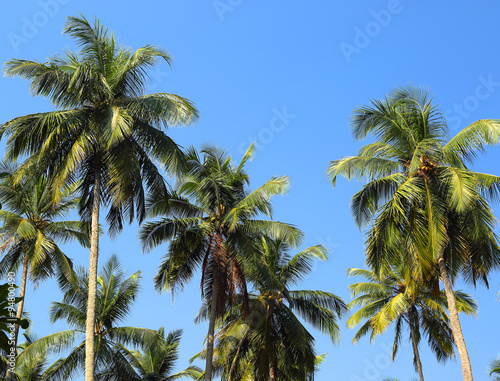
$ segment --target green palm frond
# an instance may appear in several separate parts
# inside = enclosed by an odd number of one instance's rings
[[[348,157],[330,162],[327,172],[327,176],[335,187],[336,180],[339,175],[346,177],[348,180],[355,179],[366,180],[370,181],[376,178],[389,176],[399,172],[401,172],[402,164],[388,159],[377,157],[354,156],[356,157]]]
[[[24,358],[30,358],[39,356],[41,354],[48,353],[58,354],[72,347],[80,331],[72,330],[67,330],[48,335],[35,341],[23,349],[23,350],[18,356],[18,361],[23,361]]]
[[[112,256],[103,266],[98,278],[98,288],[95,332],[96,338],[95,348],[96,358],[96,380],[141,380],[146,373],[154,373],[158,371],[165,376],[171,376],[174,364],[178,357],[178,347],[182,331],[174,331],[166,335],[163,327],[157,331],[138,327],[122,327],[117,325],[130,311],[139,289],[140,271],[127,277],[116,256]],[[88,291],[88,273],[80,267],[71,281],[65,284],[65,294],[62,302],[53,303],[50,311],[52,321],[64,320],[76,329],[52,334],[29,343],[24,349],[19,357],[20,361],[37,357],[44,353],[57,354],[70,349],[70,354],[58,360],[46,370],[45,375],[55,380],[67,380],[83,370],[85,355],[85,340],[75,346],[75,342],[83,338],[86,319],[85,313]],[[188,378],[197,375],[197,368],[192,367],[173,376],[179,378]],[[128,346],[140,350],[144,359],[157,362],[153,369],[147,370],[137,351],[127,349]],[[143,375],[139,369],[144,369]]]
[[[495,145],[499,143],[500,133],[500,124],[498,120],[490,120],[486,119],[477,121],[465,128],[456,135],[443,147],[444,155],[452,157],[457,156],[459,160],[471,162],[477,157],[477,152],[484,152],[487,145]]]
[[[279,275],[279,278],[284,285],[298,283],[313,270],[313,265],[317,260],[326,261],[327,259],[327,249],[322,245],[317,245],[308,248],[298,253],[286,263],[281,266],[281,271]]]
[[[360,282],[350,285],[349,289],[355,299],[349,303],[348,308],[361,307],[351,315],[347,322],[348,327],[354,328],[364,320],[354,337],[353,342],[357,342],[364,336],[369,334],[372,342],[377,335],[383,334],[389,326],[394,325],[395,329],[395,335],[393,347],[393,360],[398,351],[403,336],[403,328],[406,324],[413,331],[412,335],[417,341],[417,347],[422,332],[427,338],[428,344],[438,360],[442,362],[455,356],[454,347],[454,341],[446,309],[448,305],[444,290],[436,295],[431,282],[418,283],[418,279],[411,277],[402,262],[399,266],[394,266],[379,275],[373,271],[352,268],[348,270],[348,276],[359,276],[365,278],[368,282]],[[478,308],[475,300],[470,295],[456,290],[455,295],[455,301],[459,310],[474,316]]]
[[[271,217],[272,213],[270,198],[275,195],[283,194],[287,192],[289,185],[289,179],[286,175],[281,177],[273,177],[254,191],[250,193],[233,207],[225,217],[231,231],[234,229],[243,216],[249,217],[261,213],[267,216]]]
[[[490,376],[492,376],[496,379],[500,379],[500,359],[499,359],[492,361],[489,368],[490,372]]]
[[[314,260],[327,260],[326,249],[320,245],[308,248],[293,256],[288,254],[292,246],[290,242],[260,237],[252,243],[258,248],[260,255],[247,262],[250,278],[259,294],[254,295],[250,294],[248,312],[244,304],[245,298],[240,294],[233,306],[218,322],[217,345],[215,352],[214,366],[222,373],[222,379],[227,380],[229,376],[247,380],[265,379],[269,378],[270,367],[274,367],[279,379],[313,379],[319,360],[314,352],[314,343],[313,338],[301,321],[305,322],[329,336],[334,343],[338,342],[340,336],[339,319],[346,313],[347,307],[342,299],[331,293],[318,290],[290,290],[289,286],[298,282],[311,271]],[[205,305],[198,314],[198,321],[206,318],[209,305]],[[202,358],[204,353],[199,354]]]

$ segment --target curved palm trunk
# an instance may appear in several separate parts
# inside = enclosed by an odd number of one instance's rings
[[[419,375],[420,381],[424,381],[423,371],[418,348],[418,344],[416,339],[415,330],[415,318],[414,314],[411,309],[408,312],[409,322],[410,328],[410,332],[412,343],[414,355],[414,363],[416,370],[417,371]]]
[[[214,342],[215,326],[217,307],[218,282],[218,276],[217,265],[214,264],[214,269],[212,289],[212,301],[210,315],[207,343],[206,367],[205,372],[205,380],[210,381],[212,380],[213,368],[213,352]]]
[[[450,316],[450,322],[453,335],[459,354],[462,368],[462,372],[464,381],[472,381],[473,379],[470,361],[468,353],[462,331],[456,306],[454,293],[446,266],[442,253],[438,256],[438,264],[442,281],[443,281],[446,296],[448,304],[448,308]]]
[[[95,170],[95,174],[93,196],[93,202],[91,220],[91,242],[90,255],[87,310],[86,321],[85,362],[85,381],[94,381],[94,355],[95,312],[97,285],[98,248],[99,244],[99,223],[100,201],[101,192],[100,191],[101,180],[100,175],[100,166],[96,163]]]
[[[22,275],[20,289],[20,297],[22,298],[18,304],[18,310],[17,308],[16,318],[20,319],[22,316],[24,304],[25,293],[27,281],[28,268],[29,264],[29,259],[27,254],[25,252],[24,258]],[[20,325],[16,323],[14,333],[14,347],[17,349],[18,338]],[[9,368],[6,374],[7,381],[13,375]]]

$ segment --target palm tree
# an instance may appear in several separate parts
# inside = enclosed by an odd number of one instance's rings
[[[95,341],[95,371],[97,375],[108,369],[111,363],[117,373],[128,375],[135,374],[134,370],[119,350],[124,345],[132,344],[139,345],[155,341],[158,334],[153,330],[134,327],[118,327],[117,323],[126,318],[132,307],[139,290],[140,270],[127,278],[114,254],[105,264],[103,270],[97,279],[98,289],[96,304],[96,319],[94,327]],[[82,373],[86,370],[85,365],[86,353],[85,328],[86,324],[85,307],[89,294],[88,273],[82,268],[77,268],[75,277],[72,282],[66,284],[63,301],[59,303],[53,303],[50,309],[50,316],[53,323],[64,318],[73,329],[52,334],[39,339],[28,346],[18,356],[20,361],[25,361],[42,353],[56,354],[68,349],[71,351],[67,357],[61,358],[48,368],[46,372],[48,379],[55,381],[61,381],[71,379],[77,371]],[[84,339],[75,346],[79,338]]]
[[[49,98],[58,109],[57,111],[29,115],[13,119],[0,126],[0,137],[8,135],[6,155],[10,160],[25,155],[32,156],[23,167],[39,164],[55,175],[52,185],[57,195],[66,182],[76,177],[83,180],[78,190],[81,194],[80,211],[83,217],[91,220],[91,238],[86,333],[87,356],[85,381],[93,381],[95,307],[99,236],[99,218],[101,205],[110,205],[107,216],[111,235],[121,230],[124,217],[132,221],[135,216],[141,221],[144,216],[144,185],[150,189],[161,190],[166,186],[154,161],[160,161],[171,172],[182,164],[181,150],[161,129],[174,124],[188,124],[197,118],[197,111],[189,100],[172,94],[162,93],[144,95],[149,69],[158,64],[160,59],[170,63],[172,57],[162,49],[147,45],[133,52],[116,44],[114,36],[96,20],[92,23],[81,17],[69,17],[63,32],[76,40],[80,52],[66,51],[49,59],[46,63],[16,59],[6,62],[5,75],[25,77],[31,84],[31,93]]]
[[[7,210],[0,210],[0,240],[2,244],[0,248],[4,255],[0,262],[0,276],[5,277],[8,273],[17,272],[20,267],[22,271],[20,290],[21,300],[18,305],[16,317],[20,319],[23,312],[28,274],[31,280],[36,284],[57,273],[60,282],[68,281],[72,275],[72,261],[61,251],[56,242],[65,243],[74,239],[78,240],[84,247],[89,247],[88,226],[80,221],[73,221],[59,220],[77,206],[79,201],[74,195],[76,183],[62,189],[57,204],[53,200],[53,192],[49,181],[44,176],[36,177],[24,177],[16,182],[14,180],[15,168],[0,162],[0,199]],[[19,325],[16,325],[14,336],[14,347],[17,345]]]
[[[246,347],[249,345],[248,337],[237,332],[231,332],[219,338],[220,340],[216,348],[214,348],[214,372],[222,377],[221,380],[226,381],[236,380],[241,381],[254,381],[259,380],[258,375],[254,371],[254,352]],[[309,369],[304,376],[304,368],[303,364],[297,363],[286,363],[291,359],[283,356],[284,352],[280,350],[278,364],[278,373],[277,380],[282,381],[314,381],[314,376],[319,370],[320,365],[326,360],[326,354],[318,355],[314,360],[314,369]],[[202,351],[189,361],[193,361],[198,358],[205,358],[206,352]],[[261,379],[268,380],[271,375],[268,374]]]
[[[347,308],[342,299],[329,292],[317,290],[293,290],[289,287],[296,285],[310,273],[314,260],[327,260],[326,249],[321,245],[310,247],[293,256],[289,256],[290,246],[284,241],[261,238],[259,248],[262,255],[251,278],[259,294],[250,298],[250,315],[244,316],[242,303],[233,309],[226,317],[219,332],[219,341],[218,350],[219,358],[223,359],[222,380],[241,380],[242,374],[251,373],[254,380],[312,380],[318,364],[322,358],[315,355],[313,337],[304,326],[298,317],[329,336],[333,343],[339,342],[340,330],[337,323]]]
[[[103,372],[98,378],[101,381],[167,381],[179,379],[188,379],[197,380],[201,375],[201,370],[194,366],[191,366],[184,370],[173,374],[173,370],[178,359],[179,345],[182,333],[182,330],[176,330],[166,334],[165,330],[162,326],[157,332],[159,338],[149,343],[141,344],[142,350],[130,350],[121,344],[119,348],[124,358],[126,358],[134,369],[135,373],[124,377],[116,372],[113,366]]]
[[[482,152],[486,145],[499,143],[499,122],[492,120],[483,120],[473,123],[448,141],[446,122],[425,90],[411,87],[395,89],[391,96],[382,101],[373,100],[370,105],[355,110],[352,125],[355,138],[361,139],[372,133],[377,140],[363,147],[357,156],[344,158],[330,163],[327,173],[334,185],[338,174],[350,178],[366,179],[368,183],[352,199],[352,211],[358,226],[365,227],[369,222],[373,222],[367,236],[367,263],[379,274],[386,267],[390,267],[400,253],[400,246],[409,248],[405,262],[411,264],[414,276],[420,279],[428,279],[439,267],[439,276],[444,285],[449,308],[451,328],[460,357],[464,380],[472,380],[471,366],[460,324],[451,281],[461,274],[466,281],[475,285],[478,280],[487,284],[487,274],[500,265],[500,253],[493,227],[495,220],[485,198],[497,197],[500,186],[500,177],[471,171],[465,165],[475,159],[478,151]]]
[[[212,365],[214,334],[216,317],[223,314],[225,304],[233,299],[237,288],[246,296],[245,265],[249,259],[257,254],[252,243],[255,237],[265,233],[275,236],[285,237],[293,244],[297,244],[301,237],[300,232],[292,226],[275,221],[254,219],[260,213],[266,216],[271,216],[270,196],[285,193],[289,182],[288,177],[274,177],[252,192],[248,192],[245,186],[249,184],[248,175],[243,171],[244,164],[252,157],[254,150],[253,144],[247,151],[238,165],[234,166],[230,157],[223,151],[215,147],[208,146],[201,151],[203,159],[192,147],[187,154],[188,171],[179,181],[172,196],[155,194],[150,198],[149,212],[151,217],[164,216],[161,220],[145,223],[140,230],[140,238],[145,250],[149,250],[164,242],[170,242],[167,254],[160,266],[156,278],[156,286],[158,290],[166,289],[173,290],[189,281],[198,265],[202,267],[201,293],[209,302],[210,306],[205,377],[208,381],[212,379]]]
[[[447,302],[444,290],[437,295],[429,283],[412,279],[410,273],[400,266],[378,277],[374,271],[352,268],[348,270],[348,276],[363,276],[367,281],[352,284],[349,288],[352,295],[355,299],[349,303],[348,308],[362,307],[348,319],[347,324],[351,329],[356,326],[363,320],[367,319],[353,338],[354,344],[371,331],[371,342],[378,335],[383,334],[390,325],[395,324],[395,336],[392,355],[392,361],[397,354],[402,337],[404,326],[408,327],[414,354],[414,365],[421,381],[424,380],[423,372],[418,348],[421,337],[421,330],[427,337],[429,346],[440,362],[444,362],[449,358],[454,356],[453,346],[454,342],[446,312]],[[475,316],[477,309],[477,305],[470,295],[455,290],[456,305],[460,312]]]

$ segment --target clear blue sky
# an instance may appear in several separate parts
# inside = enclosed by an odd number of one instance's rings
[[[328,161],[355,153],[362,143],[352,141],[348,120],[354,108],[387,94],[393,87],[411,82],[428,86],[449,119],[452,134],[480,118],[500,118],[500,50],[498,26],[500,3],[493,1],[319,1],[179,0],[157,1],[32,0],[5,2],[2,7],[0,62],[15,58],[43,60],[72,43],[61,31],[66,17],[81,12],[88,17],[95,15],[116,34],[120,42],[135,49],[146,44],[159,45],[176,57],[172,69],[163,64],[153,73],[149,92],[171,92],[187,97],[195,102],[201,113],[200,122],[191,128],[171,130],[170,134],[179,144],[199,146],[208,141],[224,146],[237,160],[251,141],[257,141],[260,150],[248,168],[254,188],[273,175],[289,175],[293,183],[289,194],[275,199],[275,218],[298,225],[308,235],[304,246],[323,243],[332,249],[328,263],[319,265],[303,284],[303,288],[328,290],[350,300],[347,287],[353,280],[345,277],[347,267],[364,267],[363,235],[356,227],[349,211],[349,199],[362,185],[341,180],[334,190],[324,176]],[[169,294],[159,295],[153,291],[152,280],[165,248],[158,249],[146,256],[141,253],[137,238],[137,225],[127,227],[116,240],[102,239],[101,264],[112,253],[118,253],[129,274],[141,269],[143,273],[142,291],[133,312],[124,324],[151,328],[184,329],[178,370],[188,365],[187,359],[201,349],[207,325],[194,325],[193,320],[200,305],[199,276],[173,302]],[[378,380],[390,376],[407,380],[414,379],[411,348],[406,344],[394,363],[389,363],[385,349],[392,344],[392,329],[370,345],[368,338],[352,346],[353,331],[347,329],[343,320],[341,345],[334,346],[317,331],[317,352],[329,354],[316,380]],[[476,290],[466,287],[479,301],[480,309],[478,318],[461,317],[476,380],[488,380],[487,366],[500,352],[498,323],[500,304],[495,298],[500,282],[499,272],[492,274],[490,291],[481,286]],[[27,84],[22,80],[1,77],[0,82],[3,100],[0,104],[0,120],[5,121],[17,116],[52,109],[48,101],[30,97]],[[26,306],[34,321],[33,329],[41,336],[64,328],[63,324],[50,325],[47,314],[50,302],[62,299],[55,282],[48,281],[27,296]],[[421,349],[424,372],[428,379],[458,380],[461,376],[460,365],[453,361],[440,366],[422,341]],[[489,149],[476,168],[499,175],[500,150],[496,148]],[[77,264],[88,265],[88,253],[75,245],[64,247]]]

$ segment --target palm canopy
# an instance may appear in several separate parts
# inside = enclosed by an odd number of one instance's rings
[[[139,290],[140,270],[127,278],[124,271],[121,267],[116,256],[112,256],[105,264],[97,279],[98,285],[96,316],[94,333],[96,337],[95,344],[95,368],[96,375],[105,370],[112,364],[116,372],[123,374],[134,374],[134,370],[119,350],[121,345],[139,345],[157,340],[157,333],[153,330],[134,327],[121,327],[116,324],[126,318],[132,307]],[[48,335],[35,341],[26,347],[18,357],[20,362],[43,353],[57,354],[70,349],[69,355],[58,360],[45,371],[51,380],[67,380],[77,373],[83,374],[85,357],[85,341],[78,342],[78,338],[84,338],[86,321],[86,309],[88,290],[88,274],[83,268],[77,268],[75,277],[72,282],[65,285],[63,302],[53,303],[50,309],[50,315],[52,322],[65,320],[73,329]]]
[[[498,144],[500,134],[500,124],[495,120],[480,120],[467,127],[452,138],[448,139],[446,122],[426,90],[410,86],[397,89],[387,98],[382,101],[372,100],[371,105],[355,109],[352,121],[353,136],[359,140],[373,134],[376,141],[361,148],[357,156],[343,158],[330,163],[327,174],[334,185],[338,175],[366,180],[367,184],[352,199],[351,210],[358,226],[364,227],[373,222],[367,240],[367,262],[375,269],[392,262],[399,254],[398,248],[407,244],[414,246],[419,254],[419,267],[427,277],[433,270],[438,257],[442,252],[455,276],[460,269],[466,280],[474,283],[478,280],[487,281],[487,272],[500,264],[500,254],[493,228],[496,221],[486,201],[489,198],[498,199],[500,187],[500,177],[472,171],[467,167],[487,145]],[[402,237],[413,242],[403,244]]]
[[[102,381],[167,381],[181,379],[187,379],[196,380],[201,376],[201,372],[196,366],[191,366],[184,370],[173,374],[174,368],[179,356],[179,345],[182,333],[182,330],[177,330],[167,333],[162,326],[157,332],[158,336],[156,340],[141,345],[139,350],[130,350],[121,344],[119,349],[123,356],[130,364],[134,369],[135,373],[123,375],[118,373],[111,367],[103,372],[98,379]]]
[[[238,165],[234,165],[230,156],[220,148],[208,146],[201,150],[201,156],[193,147],[186,153],[187,169],[176,185],[173,195],[153,193],[150,198],[148,210],[151,218],[163,216],[160,220],[146,223],[141,227],[140,236],[144,249],[149,250],[165,242],[170,242],[167,254],[160,266],[155,280],[157,289],[173,290],[189,281],[192,277],[196,268],[201,266],[202,274],[201,286],[202,294],[211,306],[207,345],[207,364],[205,372],[208,381],[212,378],[212,356],[216,316],[222,315],[227,303],[233,303],[238,287],[247,300],[245,269],[249,260],[259,253],[254,246],[255,238],[265,234],[285,239],[296,246],[301,238],[301,233],[294,227],[277,221],[258,219],[259,215],[271,217],[272,208],[270,201],[272,196],[285,193],[289,183],[288,177],[273,177],[255,190],[248,192],[249,178],[244,169],[245,163],[252,158],[255,148],[251,145]]]
[[[189,123],[197,119],[198,113],[190,101],[177,95],[165,93],[144,94],[149,77],[147,71],[163,60],[170,64],[172,58],[169,53],[159,48],[148,45],[133,51],[120,46],[113,35],[96,20],[92,23],[81,16],[68,18],[63,32],[73,38],[80,49],[77,53],[69,50],[49,58],[47,62],[13,59],[5,64],[4,73],[9,76],[21,76],[30,82],[32,94],[47,97],[59,109],[51,112],[28,115],[8,121],[0,126],[0,137],[7,136],[6,157],[13,160],[28,154],[30,158],[23,167],[40,164],[56,175],[53,185],[57,191],[69,180],[76,177],[82,180],[79,187],[82,194],[81,209],[88,217],[92,204],[92,189],[96,175],[102,180],[102,202],[109,202],[111,207],[107,217],[112,231],[116,232],[122,227],[122,215],[128,215],[131,220],[136,215],[140,219],[144,216],[143,183],[154,189],[163,187],[163,179],[154,163],[157,159],[169,170],[177,169],[182,162],[182,153],[175,143],[162,131],[162,127]]]
[[[249,183],[248,175],[244,171],[243,166],[252,156],[255,150],[252,144],[239,164],[234,166],[230,157],[221,149],[209,145],[201,151],[203,159],[194,149],[190,149],[187,154],[188,171],[177,183],[173,195],[150,196],[149,205],[149,213],[152,218],[165,215],[161,220],[144,223],[140,231],[140,238],[146,251],[166,242],[170,242],[166,258],[160,266],[155,280],[157,289],[174,289],[183,285],[191,279],[196,268],[201,265],[202,269],[202,289],[207,299],[211,300],[214,266],[218,267],[219,287],[218,302],[222,307],[225,296],[231,297],[235,291],[235,287],[240,287],[246,293],[244,266],[250,258],[257,255],[252,239],[264,233],[288,238],[294,245],[301,241],[301,232],[292,226],[278,221],[256,219],[260,214],[271,216],[272,208],[269,199],[274,195],[285,193],[289,183],[288,177],[273,177],[254,191],[249,192],[246,187]]]
[[[76,240],[85,247],[89,246],[89,225],[80,221],[74,221],[60,220],[78,205],[79,199],[74,195],[77,184],[73,184],[62,188],[58,203],[54,203],[53,192],[49,180],[44,176],[37,177],[25,176],[15,181],[16,166],[0,162],[0,198],[5,209],[0,211],[0,240],[2,244],[0,249],[4,254],[0,262],[0,275],[4,276],[9,272],[17,272],[22,265],[26,255],[31,280],[37,283],[44,280],[54,274],[58,275],[60,282],[67,282],[72,274],[72,260],[62,253],[57,243],[65,243],[71,240]]]
[[[214,373],[218,376],[220,376],[222,381],[248,381],[269,380],[269,374],[261,375],[255,372],[255,362],[258,355],[251,348],[251,337],[247,331],[248,327],[244,325],[239,325],[219,336],[218,345],[214,352]],[[316,356],[314,360],[314,370],[309,369],[304,373],[304,365],[300,363],[301,359],[292,359],[286,355],[284,351],[278,352],[278,374],[275,379],[281,381],[314,381],[314,377],[319,370],[320,365],[326,360],[326,354]],[[193,361],[199,358],[205,358],[206,352],[202,351],[189,360]],[[297,361],[292,363],[289,361]]]
[[[223,380],[238,380],[248,373],[253,375],[252,380],[268,380],[271,373],[275,380],[298,380],[313,379],[316,367],[321,357],[316,356],[314,349],[314,339],[299,318],[328,335],[334,343],[339,342],[340,330],[337,323],[347,308],[342,299],[331,293],[318,290],[292,290],[301,280],[311,272],[313,263],[318,260],[327,260],[326,249],[320,245],[308,248],[292,256],[289,255],[290,245],[283,241],[262,238],[258,246],[262,255],[254,266],[250,278],[258,293],[250,298],[250,315],[245,315],[243,304],[236,305],[220,322],[221,326],[218,334],[219,342],[217,349],[218,365],[221,369]],[[207,314],[202,311],[199,318],[203,318]]]
[[[307,248],[294,255],[290,255],[291,248],[288,242],[281,240],[274,240],[266,237],[261,239],[260,248],[262,253],[261,260],[256,267],[257,271],[253,273],[252,281],[261,297],[267,297],[270,303],[274,303],[276,307],[286,307],[299,316],[305,321],[329,336],[333,344],[340,340],[340,329],[337,324],[338,319],[346,312],[347,306],[341,298],[329,292],[304,290],[294,290],[290,288],[297,285],[310,274],[316,261],[324,261],[328,260],[327,250],[324,246],[318,245]]]
[[[497,120],[480,120],[465,128],[454,137],[448,140],[446,122],[426,90],[409,86],[397,89],[383,101],[372,100],[371,105],[355,109],[352,124],[354,137],[360,139],[372,134],[377,140],[363,147],[357,156],[336,160],[330,163],[327,173],[334,185],[338,175],[368,180],[367,184],[352,199],[351,210],[359,227],[372,223],[367,234],[366,251],[367,263],[379,275],[396,263],[401,255],[401,248],[405,248],[403,260],[411,270],[413,277],[422,281],[431,281],[438,287],[437,267],[446,292],[451,324],[456,345],[460,355],[464,380],[473,381],[470,362],[460,324],[451,281],[461,274],[465,281],[475,284],[478,280],[488,285],[488,275],[491,270],[500,266],[500,250],[494,230],[495,219],[487,199],[499,199],[500,177],[472,171],[467,167],[487,145],[499,144],[500,124]]]
[[[370,341],[374,340],[376,336],[384,333],[390,325],[394,325],[395,333],[392,355],[393,361],[400,346],[405,326],[414,334],[416,348],[420,342],[422,332],[427,338],[428,344],[438,361],[444,362],[449,358],[454,356],[454,341],[450,327],[447,312],[447,302],[445,292],[441,291],[436,295],[431,283],[421,282],[412,278],[409,271],[404,270],[402,266],[394,266],[391,271],[386,272],[380,277],[374,271],[352,268],[348,270],[348,275],[364,277],[364,281],[352,284],[349,288],[354,299],[349,304],[350,309],[361,307],[346,321],[349,328],[355,327],[365,320],[353,338],[353,343],[358,341],[364,336],[370,333]],[[474,299],[468,294],[455,290],[455,298],[458,311],[475,316],[478,308]]]

